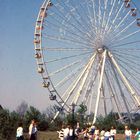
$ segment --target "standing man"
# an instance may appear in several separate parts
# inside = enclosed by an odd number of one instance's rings
[[[34,118],[31,122],[30,126],[29,127],[29,136],[30,140],[36,140],[36,128],[35,123],[36,125]]]

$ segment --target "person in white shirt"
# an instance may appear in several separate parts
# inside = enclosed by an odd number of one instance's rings
[[[22,123],[19,123],[18,127],[16,131],[16,139],[19,140],[24,140],[23,134],[23,130]]]
[[[64,140],[67,140],[69,136],[69,134],[70,126],[68,125],[64,130]]]
[[[36,129],[37,131],[36,127],[35,123],[36,125],[35,120],[32,120],[30,125],[29,128],[29,136],[30,140],[36,140]]]
[[[110,133],[112,140],[115,140],[116,130],[112,125],[110,132]]]
[[[111,137],[110,132],[110,130],[108,129],[105,133],[104,135],[105,139],[106,140],[110,140],[110,135]]]
[[[132,132],[127,125],[126,127],[125,125],[125,140],[131,140]]]
[[[105,132],[105,128],[103,128],[100,133],[100,139],[103,140],[104,140],[105,136],[104,138]]]
[[[62,129],[59,131],[57,131],[59,135],[60,140],[64,140],[64,131],[65,127],[66,126],[62,125]]]

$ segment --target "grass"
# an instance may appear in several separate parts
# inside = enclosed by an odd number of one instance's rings
[[[60,140],[58,137],[58,133],[56,132],[49,131],[45,132],[38,132],[38,138],[37,136],[38,139],[36,140]],[[116,138],[115,140],[125,140],[124,134],[118,134],[117,133]],[[130,139],[133,140],[134,140],[134,138]]]
[[[37,139],[38,140],[60,140],[58,137],[58,133],[57,132],[47,131],[45,132],[38,132]]]
[[[39,131],[37,136],[37,140],[60,140],[58,137],[58,133],[55,131],[49,131],[43,132]],[[117,134],[115,140],[125,140],[124,134]],[[30,140],[28,138],[28,134],[25,134],[25,140]],[[11,138],[13,139],[9,139],[11,140],[15,140],[15,138]],[[134,140],[134,138],[130,139],[133,140]]]

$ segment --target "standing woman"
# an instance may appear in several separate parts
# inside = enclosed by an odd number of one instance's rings
[[[135,135],[136,139],[134,140],[140,140],[140,128],[137,128],[137,131]]]
[[[29,127],[29,136],[30,140],[36,140],[36,128],[35,123],[36,125],[34,118],[31,122],[30,126]]]
[[[125,140],[131,140],[132,132],[127,125],[126,127],[125,125]]]
[[[16,133],[16,139],[19,140],[24,140],[23,133],[23,124],[21,123],[19,123],[18,126]]]
[[[116,130],[112,125],[110,132],[110,133],[112,140],[115,140]]]

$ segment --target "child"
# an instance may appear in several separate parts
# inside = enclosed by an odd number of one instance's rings
[[[19,123],[18,126],[16,133],[16,139],[19,140],[24,140],[23,134],[23,130],[22,123]]]

